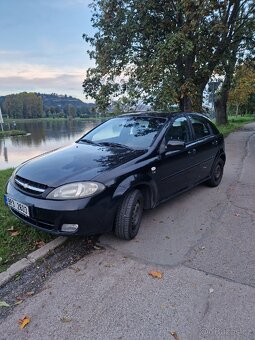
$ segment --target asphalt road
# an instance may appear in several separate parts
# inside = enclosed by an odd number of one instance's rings
[[[62,339],[98,339],[102,340],[125,339],[177,339],[181,340],[214,339],[255,339],[255,179],[255,123],[246,125],[242,130],[230,135],[226,140],[227,161],[223,180],[219,188],[209,188],[202,185],[183,195],[145,214],[139,234],[135,240],[128,242],[120,241],[109,235],[101,237],[100,243],[106,250],[97,250],[78,261],[74,266],[70,266],[50,276],[40,291],[15,307],[11,314],[0,322],[0,339],[29,339],[33,340]],[[17,320],[26,315],[32,319],[24,330],[19,329]],[[155,279],[147,274],[151,270],[163,272],[162,279]]]

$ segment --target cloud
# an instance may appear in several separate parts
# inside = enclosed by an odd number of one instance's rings
[[[44,65],[24,64],[15,65],[6,63],[4,64],[0,64],[0,94],[15,93],[23,91],[27,91],[44,92],[49,93],[53,92],[72,95],[84,99],[82,85],[85,75],[86,69],[70,68],[55,68]]]
[[[3,50],[2,50],[0,50],[0,56],[3,57],[18,56],[22,56],[26,55],[26,52],[20,51]]]

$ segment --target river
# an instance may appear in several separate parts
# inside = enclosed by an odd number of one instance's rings
[[[36,156],[63,146],[70,144],[97,125],[102,122],[99,120],[55,120],[43,121],[41,120],[37,121],[29,121],[5,124],[5,129],[14,129],[26,131],[28,135],[22,136],[11,137],[0,139],[0,169],[5,169],[18,166],[21,163]]]

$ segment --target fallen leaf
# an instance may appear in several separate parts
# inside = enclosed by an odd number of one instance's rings
[[[235,216],[238,217],[241,215],[237,213],[236,214],[235,212]]]
[[[102,248],[96,245],[95,245],[92,247],[96,250],[101,250]]]
[[[30,296],[34,295],[34,291],[30,291],[25,294],[28,296]]]
[[[150,271],[148,274],[154,278],[161,279],[163,277],[163,273],[158,271]]]
[[[35,241],[34,243],[37,248],[39,248],[43,247],[46,243],[43,241]]]
[[[4,301],[0,301],[0,307],[10,307],[10,305]]]
[[[24,300],[19,300],[15,302],[14,305],[18,305],[22,303],[23,301]]]
[[[175,339],[175,340],[179,340],[179,338],[176,332],[174,331],[170,333]]]
[[[70,267],[70,269],[74,270],[76,273],[81,271],[81,269],[77,267]]]
[[[11,237],[15,237],[19,235],[21,233],[18,231],[14,231],[12,232],[11,233]]]
[[[211,287],[209,290],[209,293],[213,293],[214,291],[213,287],[212,289]]]
[[[67,323],[72,321],[72,319],[64,316],[59,319],[64,323]]]
[[[28,316],[24,316],[26,317],[23,317],[23,319],[21,319],[18,321],[20,325],[20,327],[18,328],[22,329],[27,326],[28,323],[30,323],[30,318]]]

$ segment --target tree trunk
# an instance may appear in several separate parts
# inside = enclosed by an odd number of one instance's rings
[[[184,112],[191,112],[192,110],[192,104],[190,98],[187,96],[182,96],[184,97],[180,98],[179,106],[181,111]]]
[[[202,96],[203,91],[199,91],[199,92],[200,93],[193,97],[186,95],[184,95],[181,99],[180,97],[179,106],[181,111],[184,112],[202,112],[202,108],[203,94]]]
[[[236,104],[236,114],[235,112],[236,116],[238,116],[239,112],[239,104]]]
[[[216,95],[215,103],[214,103],[216,114],[216,124],[221,125],[226,125],[228,121],[227,114],[227,103],[228,91],[224,90],[226,91],[221,91],[220,93]]]
[[[219,124],[226,125],[228,121],[227,112],[227,106],[229,90],[230,90],[236,63],[237,59],[237,55],[238,45],[235,45],[232,50],[229,59],[226,59],[225,62],[224,66],[225,72],[225,78],[223,82],[222,86],[218,94],[216,94],[214,107],[215,106],[216,119],[216,123]]]

